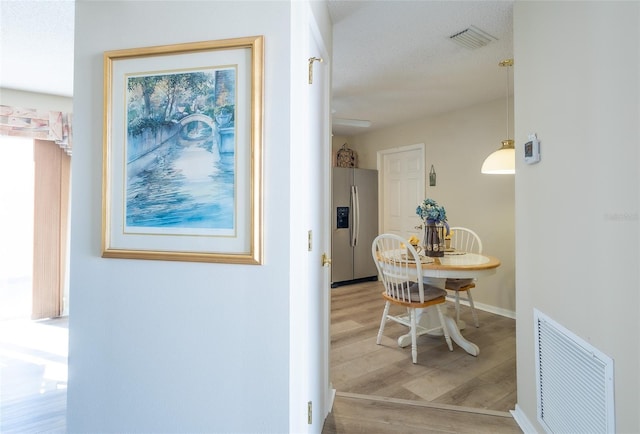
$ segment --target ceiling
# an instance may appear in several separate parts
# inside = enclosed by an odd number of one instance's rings
[[[74,0],[22,0],[16,1],[0,0],[0,87],[70,97],[73,90]]]
[[[333,135],[352,135],[497,99],[506,96],[506,76],[497,63],[513,56],[512,39],[512,1],[351,1],[329,0],[329,9],[334,23],[332,105],[334,121]],[[472,50],[452,42],[449,37],[472,25],[497,38],[486,46]],[[372,124],[368,129],[336,126],[336,118],[367,120]]]
[[[506,95],[505,75],[498,65],[501,60],[513,57],[512,30],[512,9],[514,0],[492,1],[422,0],[408,1],[396,0],[378,1],[328,0],[330,14],[334,23],[332,105],[334,135],[349,136],[497,99]],[[0,0],[0,87],[71,97],[73,89],[73,38],[74,0],[30,0],[14,1]],[[451,41],[449,37],[470,27],[474,26],[494,37],[493,42],[476,49],[468,49]],[[368,121],[369,127],[339,125],[344,119]]]

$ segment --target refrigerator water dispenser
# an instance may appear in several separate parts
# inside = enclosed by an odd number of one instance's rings
[[[349,228],[349,207],[337,207],[337,229]]]

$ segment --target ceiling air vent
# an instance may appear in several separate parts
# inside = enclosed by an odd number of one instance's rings
[[[497,40],[497,38],[474,26],[469,26],[468,28],[454,34],[449,37],[449,39],[461,46],[470,49],[476,49],[487,45],[492,42]]]

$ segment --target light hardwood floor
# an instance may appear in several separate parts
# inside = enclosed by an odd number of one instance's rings
[[[477,310],[481,328],[474,328],[469,308],[462,306],[461,319],[466,321],[467,326],[462,332],[465,337],[480,346],[480,354],[476,357],[469,355],[454,343],[454,352],[449,351],[443,338],[424,336],[418,339],[418,364],[411,363],[410,347],[399,348],[396,339],[407,332],[406,327],[392,322],[387,323],[381,345],[376,345],[376,338],[384,303],[381,296],[382,286],[380,282],[366,282],[331,289],[331,345],[330,378],[338,394],[333,410],[325,425],[323,433],[396,432],[521,432],[509,412],[516,406],[515,320]],[[447,310],[454,316],[453,303],[447,302]],[[402,428],[395,426],[406,421],[407,425]]]
[[[422,406],[418,401],[405,402],[392,400],[371,399],[338,395],[334,403],[334,408],[327,418],[321,434],[424,434],[428,433],[451,434],[455,433],[462,434],[522,434],[521,430],[510,416],[503,414],[493,414],[489,412],[476,412],[461,408],[451,409],[434,407],[424,401]]]
[[[64,433],[66,428],[66,399],[68,342],[67,317],[45,321],[9,320],[0,322],[0,432],[20,434],[39,433]]]
[[[521,433],[508,412],[515,404],[515,321],[480,311],[480,328],[468,327],[462,333],[481,347],[479,357],[470,356],[454,344],[454,352],[449,352],[442,338],[420,337],[418,364],[411,364],[410,348],[398,348],[396,337],[405,333],[404,326],[388,323],[382,346],[375,345],[375,339],[383,307],[380,282],[369,282],[332,289],[331,344],[331,379],[337,395],[333,408],[324,425],[323,434],[344,433],[392,434],[397,433]],[[65,318],[55,320],[35,322],[0,322],[0,358],[1,372],[0,433],[65,433],[67,331]],[[470,324],[471,318],[468,309],[463,308],[463,318]]]

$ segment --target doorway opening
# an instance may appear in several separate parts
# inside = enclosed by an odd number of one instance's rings
[[[43,432],[65,432],[68,337],[68,317],[63,317],[34,320],[34,297],[41,297],[42,293],[34,294],[34,241],[36,237],[36,225],[44,226],[44,232],[58,232],[47,209],[36,218],[37,197],[44,199],[53,197],[48,191],[38,190],[37,182],[49,186],[53,183],[45,176],[50,174],[47,166],[52,160],[47,152],[60,153],[57,144],[46,141],[35,141],[31,138],[0,136],[0,204],[0,310],[0,358],[2,385],[0,411],[5,417],[0,418],[0,432],[23,432],[28,429]],[[50,249],[44,248],[44,256],[52,256]],[[37,170],[37,161],[42,165]],[[67,313],[66,304],[63,315]],[[44,149],[46,154],[39,153]]]
[[[486,311],[478,311],[481,328],[467,326],[461,334],[483,349],[478,357],[472,357],[455,344],[453,353],[449,351],[444,340],[426,335],[418,339],[418,364],[411,364],[410,347],[401,348],[396,339],[407,332],[403,325],[389,323],[384,333],[382,345],[376,345],[376,338],[384,305],[381,282],[368,282],[331,289],[331,361],[332,383],[339,396],[346,396],[425,406],[450,406],[463,411],[500,414],[508,418],[517,401],[516,380],[515,319]],[[421,228],[416,227],[415,205],[425,198],[425,166],[416,163],[426,161],[424,143],[378,152],[378,168],[380,172],[380,232],[395,233],[402,236],[421,233]],[[473,324],[471,311],[465,304],[461,312],[461,319],[468,324]],[[445,308],[453,317],[455,308],[453,302],[448,301]],[[392,210],[408,209],[405,214]]]
[[[33,139],[0,136],[0,151],[2,155],[0,162],[0,217],[0,266],[0,320],[17,319],[27,319],[31,316],[33,269],[34,171]]]
[[[0,162],[0,199],[3,205],[0,211],[0,298],[0,319],[23,318],[37,319],[54,318],[66,314],[68,310],[68,281],[70,176],[70,156],[53,141],[9,136],[1,136],[0,149],[3,157]]]

